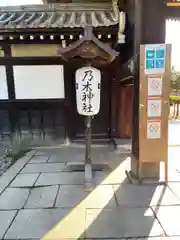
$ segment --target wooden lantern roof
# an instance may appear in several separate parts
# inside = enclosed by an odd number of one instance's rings
[[[115,60],[115,58],[120,54],[117,52],[108,45],[102,42],[96,38],[93,34],[92,27],[85,27],[84,30],[84,36],[79,40],[72,45],[71,45],[64,49],[59,50],[58,53],[59,54],[67,61],[71,60],[79,61],[81,58],[80,64],[100,65],[104,65],[105,64],[110,63]]]
[[[64,3],[54,4],[21,6],[5,7],[0,7],[0,30],[9,30],[11,31],[19,29],[23,29],[54,28],[73,28],[77,27],[79,28],[83,28],[87,26],[96,27],[100,27],[104,26],[107,27],[112,26],[118,24],[118,17],[113,9],[111,1],[103,4],[97,3],[86,3],[70,3],[62,4]]]

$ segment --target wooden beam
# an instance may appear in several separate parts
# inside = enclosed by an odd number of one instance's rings
[[[180,2],[168,2],[166,5],[166,6],[171,7],[180,7]]]

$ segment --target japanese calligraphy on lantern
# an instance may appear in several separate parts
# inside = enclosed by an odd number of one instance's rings
[[[82,67],[76,71],[76,95],[77,109],[79,114],[81,115],[88,116],[92,116],[98,114],[100,107],[100,93],[101,75],[100,71],[98,69],[91,67]]]
[[[161,107],[162,109],[161,104],[161,99],[157,98],[149,98],[148,101],[148,109],[147,107],[148,111],[148,117],[160,117],[161,115]]]
[[[147,139],[160,139],[161,137],[161,120],[148,120],[147,123]]]
[[[163,86],[162,81],[162,77],[150,77],[149,75],[148,80],[148,96],[161,96],[162,94],[162,88]]]

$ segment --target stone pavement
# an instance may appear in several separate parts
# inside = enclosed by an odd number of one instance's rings
[[[41,150],[32,151],[28,153],[14,164],[9,170],[0,177],[0,239],[19,240],[32,239],[55,240],[96,239],[108,239],[113,240],[118,239],[167,240],[169,239],[180,240],[180,229],[179,225],[180,207],[180,175],[178,165],[171,168],[170,178],[171,182],[167,186],[151,184],[147,185],[133,185],[129,184],[124,171],[129,169],[129,157],[125,154],[120,154],[119,150],[115,150],[111,147],[93,147],[92,156],[94,162],[107,162],[112,169],[101,172],[94,172],[93,179],[93,189],[90,191],[84,187],[84,172],[68,172],[66,166],[68,162],[84,161],[84,148],[76,147],[65,147],[57,149]],[[173,158],[177,157],[177,149],[171,149],[169,153]]]

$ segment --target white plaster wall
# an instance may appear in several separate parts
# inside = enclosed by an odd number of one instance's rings
[[[14,75],[15,87],[15,91],[16,99],[52,99],[61,98],[61,99],[65,97],[64,82],[64,69],[62,65],[39,65],[37,66],[34,65],[30,66],[15,66],[13,67]]]
[[[174,67],[176,71],[180,71],[180,21],[178,20],[166,20],[166,43],[168,43],[172,44],[172,48],[171,63],[173,67]]]
[[[43,3],[42,0],[0,0],[0,6],[11,6],[22,5],[37,4],[41,4]]]
[[[0,66],[0,100],[6,100],[8,99],[8,95],[7,82],[6,71],[5,66]]]

